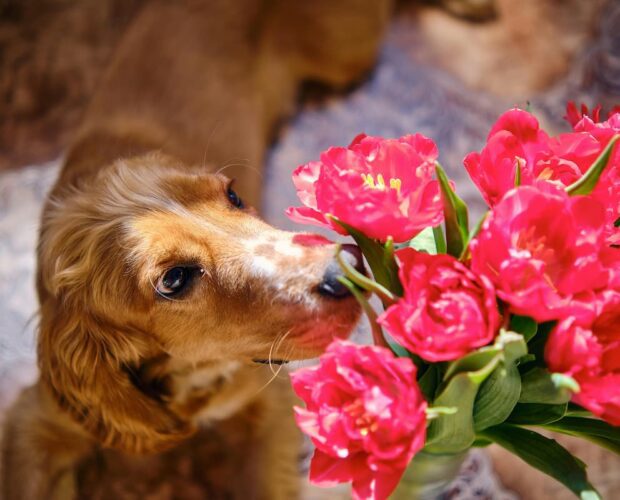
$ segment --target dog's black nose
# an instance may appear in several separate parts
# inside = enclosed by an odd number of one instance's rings
[[[344,275],[337,261],[334,259],[328,266],[325,272],[323,279],[319,285],[318,290],[321,295],[339,299],[350,295],[349,290],[337,279]],[[341,255],[344,260],[361,273],[365,273],[362,254],[359,248],[355,245],[349,244],[342,245]]]

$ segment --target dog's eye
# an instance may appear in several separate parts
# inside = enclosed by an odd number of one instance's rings
[[[184,289],[190,280],[192,273],[190,268],[186,267],[174,267],[162,275],[159,280],[156,288],[158,293],[164,296],[169,297],[176,295]]]
[[[227,196],[232,205],[236,207],[237,208],[244,208],[244,204],[242,200],[234,190],[230,187],[229,187],[227,191]]]

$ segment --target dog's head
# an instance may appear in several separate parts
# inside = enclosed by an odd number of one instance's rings
[[[256,361],[301,359],[317,356],[333,338],[348,335],[359,317],[359,307],[337,280],[338,268],[334,261],[336,246],[319,236],[280,232],[259,219],[251,209],[245,207],[225,177],[191,169],[157,154],[120,162],[102,171],[97,178],[51,201],[44,213],[39,249],[38,285],[41,302],[41,327],[38,353],[43,376],[61,402],[106,444],[136,451],[157,449],[188,430],[156,400],[137,388],[129,372],[142,362],[162,354],[196,363],[212,360]],[[346,248],[346,257],[359,268],[363,263],[357,247]]]

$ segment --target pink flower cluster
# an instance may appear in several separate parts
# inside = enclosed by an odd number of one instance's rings
[[[620,425],[620,315],[618,303],[620,262],[620,250],[615,248],[620,239],[616,222],[620,216],[620,147],[615,147],[608,165],[592,193],[586,196],[569,197],[564,189],[582,176],[615,135],[620,134],[620,110],[614,109],[606,121],[598,122],[600,109],[590,118],[584,108],[580,117],[574,105],[568,107],[568,117],[574,127],[574,132],[551,137],[542,131],[534,117],[523,110],[511,110],[502,116],[492,130],[487,144],[481,153],[472,153],[465,158],[466,167],[492,209],[479,234],[470,244],[472,270],[489,278],[495,286],[499,297],[513,313],[529,316],[540,322],[559,320],[546,345],[546,361],[550,371],[572,375],[581,387],[574,397],[574,401],[615,425]],[[521,171],[521,188],[507,188],[513,182],[517,164]]]
[[[472,270],[487,277],[496,286],[498,297],[505,302],[513,313],[530,316],[540,322],[563,318],[569,315],[585,316],[592,314],[593,300],[596,292],[606,289],[613,281],[617,263],[616,250],[607,247],[602,222],[605,208],[596,198],[580,196],[571,197],[551,183],[541,183],[510,190],[494,208],[484,223],[481,232],[470,244]]]
[[[400,266],[400,279],[404,286],[404,297],[379,317],[378,322],[404,347],[428,361],[435,362],[456,359],[476,348],[490,343],[497,333],[500,321],[494,287],[486,276],[475,274],[455,258],[445,254],[431,255],[406,248],[397,253]]]
[[[432,179],[439,151],[433,141],[420,134],[409,135],[396,139],[384,139],[361,134],[355,138],[348,148],[333,147],[322,153],[319,161],[303,165],[294,170],[293,179],[299,198],[305,206],[288,208],[287,214],[293,221],[327,227],[346,235],[342,227],[330,219],[330,215],[371,237],[383,241],[391,237],[397,242],[408,241],[426,227],[438,225],[443,219],[439,183]]]
[[[572,376],[579,384],[580,390],[573,398],[575,402],[614,425],[620,426],[620,292],[610,290],[600,294],[596,301],[596,315],[586,320],[571,316],[561,321],[552,332],[547,342],[545,355],[547,364],[553,371],[565,373]]]
[[[471,152],[464,160],[465,167],[489,206],[493,207],[515,186],[518,173],[520,185],[531,185],[541,181],[552,183],[561,187],[569,186],[580,178],[604,149],[615,134],[620,133],[620,110],[615,109],[606,121],[598,122],[586,115],[580,117],[574,105],[569,107],[568,117],[574,125],[573,132],[551,137],[541,129],[537,120],[532,114],[517,108],[503,114],[491,129],[485,147],[479,152]],[[620,151],[616,148],[612,162],[617,168],[609,168],[598,184],[593,197],[599,200],[605,208],[605,233],[610,243],[620,240],[620,230],[613,225],[620,215],[620,191],[618,163],[620,159]],[[594,113],[597,120],[600,116],[600,108]]]
[[[397,343],[429,364],[454,360],[491,343],[512,315],[528,316],[539,323],[555,321],[546,345],[545,358],[548,370],[572,376],[580,388],[573,401],[613,424],[620,425],[620,218],[620,145],[612,151],[608,165],[590,194],[571,196],[566,189],[582,178],[612,140],[620,134],[620,110],[615,108],[603,122],[598,107],[589,117],[587,109],[569,105],[567,116],[574,131],[549,137],[532,114],[516,108],[499,117],[481,151],[468,154],[463,163],[491,209],[477,234],[472,236],[463,255],[430,254],[407,247],[395,252],[403,294],[376,320]],[[321,484],[352,481],[355,498],[385,498],[392,492],[413,454],[424,446],[426,403],[416,383],[416,370],[409,358],[395,358],[388,349],[340,342],[331,345],[318,366],[294,373],[293,386],[308,408],[296,408],[298,424],[317,445],[311,468],[311,480]],[[346,234],[334,217],[377,241],[408,242],[423,229],[441,224],[444,214],[440,185],[433,178],[438,151],[432,140],[418,134],[395,139],[360,136],[347,148],[330,148],[319,161],[300,166],[293,176],[303,207],[289,208],[288,215],[295,221],[329,227]]]
[[[376,346],[360,346],[344,341],[335,341],[327,350],[318,366],[299,370],[291,376],[294,389],[299,397],[305,401],[307,409],[295,408],[298,425],[312,440],[316,447],[310,470],[310,479],[317,484],[328,486],[351,481],[355,499],[385,498],[394,490],[413,455],[424,446],[426,431],[426,403],[416,383],[416,368],[409,358],[397,358],[387,349]]]

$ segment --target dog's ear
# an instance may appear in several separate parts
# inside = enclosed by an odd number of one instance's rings
[[[37,285],[41,307],[38,346],[39,365],[42,379],[51,390],[59,404],[65,409],[104,445],[135,453],[161,450],[193,432],[191,426],[176,415],[162,402],[137,386],[127,369],[161,353],[156,340],[146,333],[147,325],[136,318],[136,311],[141,307],[145,317],[148,309],[133,283],[123,238],[124,225],[130,213],[131,186],[118,174],[107,183],[107,190],[100,192],[97,185],[49,203],[44,213],[38,251]]]
[[[190,434],[193,430],[191,426],[170,411],[163,402],[139,389],[132,380],[128,368],[141,362],[141,351],[149,350],[142,332],[117,326],[82,311],[68,310],[56,301],[50,301],[42,306],[39,335],[38,356],[42,378],[62,408],[69,412],[83,427],[105,446],[133,453],[153,452],[167,448]]]

